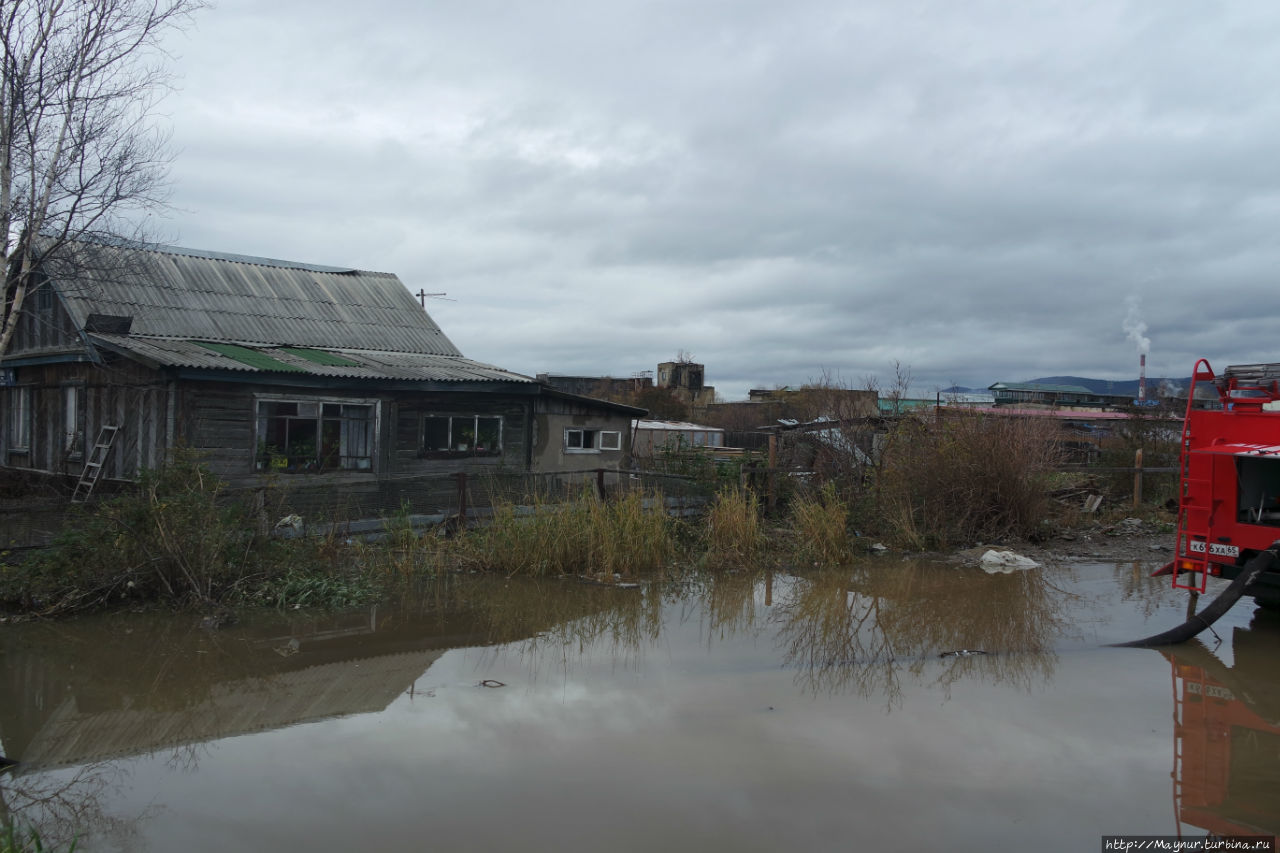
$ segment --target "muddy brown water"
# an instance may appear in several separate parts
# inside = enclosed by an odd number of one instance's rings
[[[1098,850],[1101,834],[1184,835],[1280,831],[1280,625],[1243,601],[1216,626],[1218,635],[1167,652],[1104,647],[1180,623],[1186,598],[1147,576],[1148,563],[1069,564],[1007,574],[888,557],[850,568],[798,575],[744,572],[654,582],[626,590],[561,581],[458,579],[418,600],[345,614],[294,618],[261,615],[219,631],[201,630],[190,617],[114,616],[51,624],[0,625],[0,751],[23,764],[0,776],[0,820],[38,826],[47,847],[79,837],[77,850],[210,851],[1035,849]]]

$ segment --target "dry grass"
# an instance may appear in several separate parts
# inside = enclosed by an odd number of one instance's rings
[[[524,506],[504,502],[495,506],[491,523],[460,538],[458,548],[465,561],[478,569],[511,575],[622,574],[659,568],[670,560],[675,550],[671,524],[660,496],[635,491],[613,500],[601,501],[587,488],[567,501],[553,503],[539,498]]]
[[[761,524],[759,501],[754,493],[730,487],[721,490],[716,494],[706,518],[706,544],[705,563],[710,567],[746,567],[756,564],[764,548],[765,538]]]
[[[850,540],[848,528],[849,514],[848,506],[838,497],[834,484],[828,483],[816,494],[798,496],[791,502],[791,524],[795,539],[796,557],[804,563],[819,566],[835,566],[847,563],[850,558]]]

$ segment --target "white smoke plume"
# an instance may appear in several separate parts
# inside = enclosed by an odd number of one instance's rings
[[[1141,299],[1134,294],[1125,299],[1127,309],[1126,316],[1122,327],[1127,336],[1137,347],[1139,354],[1148,354],[1150,349],[1150,339],[1146,337],[1147,325],[1141,318]]]

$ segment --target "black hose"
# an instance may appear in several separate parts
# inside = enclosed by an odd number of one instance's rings
[[[1248,586],[1263,572],[1280,563],[1280,540],[1251,559],[1242,569],[1239,575],[1202,611],[1192,616],[1180,626],[1144,639],[1123,643],[1110,644],[1116,647],[1153,647],[1177,644],[1190,639],[1209,627],[1230,609],[1244,594]]]

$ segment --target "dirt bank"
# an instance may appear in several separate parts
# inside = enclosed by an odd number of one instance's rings
[[[1152,522],[1137,518],[1126,518],[1115,522],[1098,522],[1064,532],[1047,541],[1035,545],[1026,543],[1001,543],[981,546],[964,550],[957,555],[962,560],[976,559],[991,548],[1011,550],[1042,563],[1066,563],[1074,561],[1130,562],[1135,561],[1152,564],[1153,568],[1172,559],[1176,533],[1168,522]]]

